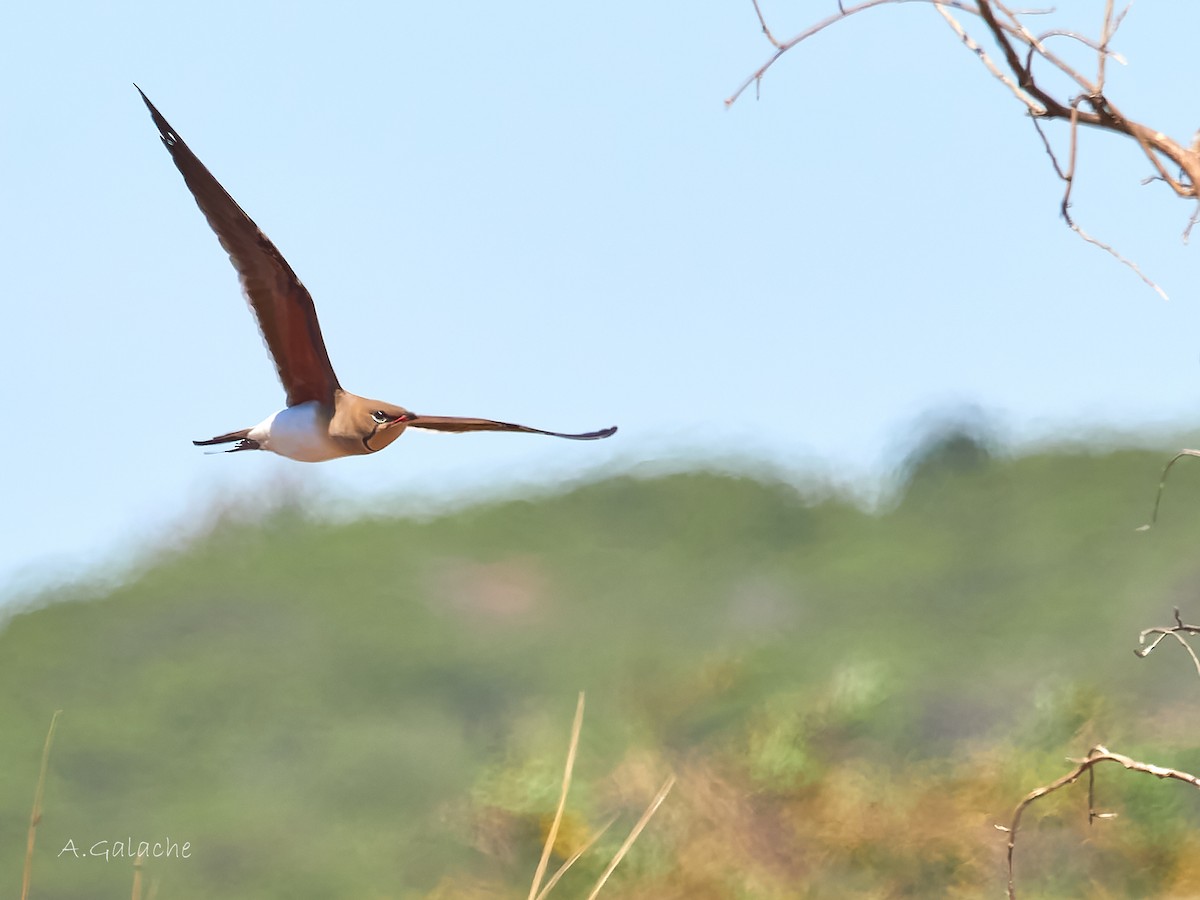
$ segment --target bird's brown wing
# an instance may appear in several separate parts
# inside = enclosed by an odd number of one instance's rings
[[[499,431],[533,433],[575,440],[595,440],[609,437],[618,430],[615,426],[597,431],[582,433],[559,433],[526,426],[487,419],[420,415],[409,413],[405,424],[412,427],[449,432]]]
[[[312,400],[330,404],[339,385],[324,345],[313,299],[278,250],[198,159],[142,91],[138,89],[160,133],[160,137],[188,187],[234,265],[285,390],[289,406]]]

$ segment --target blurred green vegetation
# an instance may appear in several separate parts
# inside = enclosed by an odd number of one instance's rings
[[[822,485],[700,472],[648,478],[617,476],[538,499],[495,502],[424,521],[376,518],[332,525],[286,504],[265,520],[244,521],[231,509],[205,534],[148,560],[120,585],[70,587],[38,598],[0,630],[0,885],[15,893],[44,734],[53,710],[62,708],[33,868],[35,898],[125,897],[133,880],[130,860],[60,855],[67,842],[188,840],[191,859],[149,860],[144,876],[159,898],[523,897],[556,799],[577,690],[587,690],[588,706],[562,854],[617,814],[619,821],[554,894],[580,896],[669,772],[678,785],[605,890],[622,898],[981,897],[1003,894],[1005,836],[996,830],[1027,791],[1060,775],[1095,742],[1158,764],[1200,770],[1200,679],[1173,641],[1142,661],[1131,652],[1142,627],[1170,624],[1173,605],[1200,619],[1200,471],[1177,469],[1158,528],[1141,535],[1165,454],[1143,450],[1051,450],[1011,459],[968,435],[951,433],[922,445],[904,465],[894,498],[872,513]],[[1200,896],[1200,795],[1186,787],[1112,769],[1098,771],[1097,804],[1121,815],[1087,826],[1086,787],[1079,784],[1032,807],[1018,846],[1018,885],[1037,898]]]

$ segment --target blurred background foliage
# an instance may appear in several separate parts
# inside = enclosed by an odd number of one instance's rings
[[[556,799],[577,690],[589,703],[559,856],[568,854],[614,815],[618,821],[554,893],[580,897],[669,772],[679,776],[675,789],[607,887],[610,896],[657,898],[986,897],[1003,893],[1005,835],[995,830],[1025,793],[1063,773],[1097,741],[1146,761],[1200,771],[1200,681],[1182,650],[1168,643],[1145,661],[1131,653],[1142,627],[1170,624],[1173,605],[1199,619],[1200,472],[1179,467],[1157,529],[1136,535],[1149,512],[1164,452],[1083,445],[1009,454],[979,425],[946,426],[921,439],[899,466],[891,495],[870,511],[827,485],[761,472],[610,476],[551,495],[486,503],[424,520],[376,518],[331,523],[297,500],[259,517],[231,507],[182,546],[151,552],[122,579],[99,578],[24,600],[0,630],[0,884],[16,888],[44,734],[53,710],[62,708],[33,871],[37,898],[125,897],[133,877],[130,860],[76,859],[61,848],[132,839],[190,841],[191,859],[150,860],[143,875],[158,897],[425,898],[524,896]],[[1098,770],[1097,805],[1120,815],[1088,826],[1083,784],[1032,807],[1018,846],[1018,885],[1037,898],[1200,896],[1200,794],[1112,768]]]

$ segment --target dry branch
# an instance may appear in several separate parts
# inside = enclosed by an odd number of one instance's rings
[[[1168,627],[1156,627],[1145,629],[1139,634],[1139,648],[1134,650],[1135,655],[1141,658],[1145,658],[1168,636],[1174,637],[1184,648],[1191,658],[1198,676],[1200,676],[1200,658],[1182,635],[1187,634],[1200,634],[1200,626],[1186,624],[1182,622],[1180,611],[1176,606],[1174,613],[1176,625]],[[1146,641],[1149,635],[1157,635],[1147,646]]]
[[[752,0],[761,28],[776,51],[724,101],[728,108],[753,84],[758,86],[771,66],[794,47],[847,17],[881,6],[915,2],[931,3],[963,42],[997,80],[1004,84],[1026,108],[1039,132],[1057,174],[1067,183],[1060,209],[1070,228],[1086,241],[1110,253],[1165,298],[1161,288],[1112,247],[1088,234],[1070,217],[1069,206],[1079,125],[1128,136],[1137,142],[1156,172],[1148,180],[1164,182],[1181,198],[1200,200],[1200,149],[1195,142],[1186,146],[1160,131],[1125,116],[1105,94],[1107,61],[1111,58],[1124,62],[1109,46],[1130,7],[1115,13],[1112,0],[1106,0],[1100,38],[1093,40],[1073,31],[1054,28],[1037,35],[1026,26],[1023,18],[1046,11],[1013,10],[999,0],[870,0],[847,7],[838,2],[838,11],[787,40],[779,40],[770,29],[757,0]],[[1093,81],[1048,48],[1050,38],[1069,38],[1096,52],[1096,75]],[[1071,163],[1064,171],[1039,124],[1041,120],[1060,120],[1069,123]],[[1047,65],[1069,78],[1081,91],[1073,97],[1056,96],[1040,82],[1034,64]],[[978,18],[999,50],[1003,69],[966,30],[951,11]],[[1189,220],[1184,232],[1185,241],[1200,213],[1199,209]]]
[[[1070,760],[1077,764],[1074,769],[1056,780],[1029,793],[1016,807],[1009,826],[995,826],[999,830],[1006,832],[1008,836],[1007,860],[1008,876],[1008,897],[1012,900],[1016,898],[1014,863],[1016,840],[1021,819],[1026,809],[1034,802],[1076,781],[1086,772],[1089,776],[1088,807],[1089,825],[1097,819],[1114,818],[1116,814],[1096,811],[1094,799],[1094,782],[1091,770],[1098,764],[1104,762],[1114,762],[1129,770],[1151,775],[1157,778],[1182,781],[1200,789],[1200,778],[1185,772],[1138,761],[1098,745],[1092,748],[1083,760]]]

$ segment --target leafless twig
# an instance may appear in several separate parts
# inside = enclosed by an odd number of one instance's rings
[[[1198,676],[1200,676],[1200,658],[1182,635],[1187,634],[1200,634],[1200,626],[1184,624],[1179,610],[1176,606],[1174,613],[1176,625],[1167,627],[1156,627],[1143,630],[1139,635],[1139,648],[1133,651],[1139,658],[1145,658],[1168,636],[1174,637],[1184,648],[1191,658]],[[1149,635],[1157,635],[1147,646],[1146,641]]]
[[[1169,472],[1176,462],[1186,456],[1200,457],[1200,450],[1192,449],[1183,449],[1167,462],[1162,473],[1150,522],[1139,527],[1136,531],[1149,531],[1156,522],[1166,482]]]
[[[1185,244],[1189,242],[1192,231],[1197,223],[1200,219],[1200,203],[1198,203],[1190,217],[1183,233],[1183,240]]]
[[[977,55],[989,72],[1011,90],[1018,100],[1027,105],[1035,120],[1046,113],[1045,109],[1027,94],[989,58],[986,52],[966,31],[958,21],[952,15],[945,4],[938,3],[934,6],[967,47]]]
[[[775,38],[766,22],[765,18],[762,13],[759,5],[758,0],[752,0],[757,15],[764,34],[771,43],[777,48],[781,47],[780,42]]]
[[[1098,764],[1104,762],[1114,762],[1129,770],[1151,775],[1161,779],[1177,780],[1200,788],[1200,778],[1185,772],[1138,761],[1098,745],[1092,748],[1084,759],[1070,761],[1077,764],[1074,769],[1056,780],[1029,793],[1016,807],[1009,826],[994,826],[1008,835],[1007,861],[1008,875],[1008,897],[1012,900],[1016,898],[1014,863],[1016,840],[1022,816],[1027,808],[1036,801],[1076,781],[1086,772],[1089,776],[1088,812],[1089,824],[1098,819],[1108,819],[1115,818],[1116,813],[1096,811],[1092,770]]]

